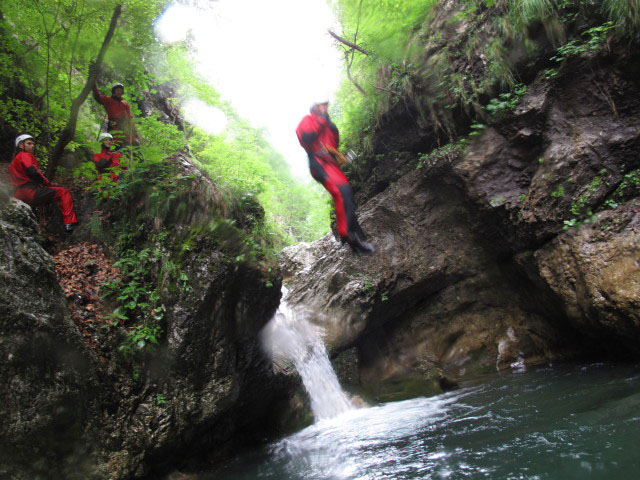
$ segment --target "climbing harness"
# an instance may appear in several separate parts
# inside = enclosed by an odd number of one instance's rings
[[[350,161],[343,153],[336,149],[330,146],[324,145],[326,149],[338,162],[339,163],[344,165],[345,164],[350,163]]]

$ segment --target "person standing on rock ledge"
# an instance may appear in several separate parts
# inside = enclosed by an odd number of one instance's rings
[[[346,177],[339,167],[338,159],[344,158],[337,149],[339,145],[339,131],[330,118],[328,112],[328,101],[320,101],[313,104],[310,110],[310,114],[305,116],[298,125],[296,132],[299,142],[308,154],[310,172],[312,177],[324,186],[333,198],[336,215],[337,229],[343,243],[347,242],[355,253],[371,253],[375,251],[374,247],[368,242],[357,220],[353,191]]]
[[[9,171],[12,184],[17,188],[14,197],[33,207],[56,200],[59,202],[64,222],[64,230],[68,233],[72,232],[78,221],[74,211],[72,197],[66,188],[52,185],[39,169],[37,160],[33,153],[35,149],[35,141],[31,135],[25,134],[16,137],[15,144],[18,151],[9,167]]]
[[[112,96],[108,97],[102,94],[96,85],[93,86],[93,93],[94,99],[104,107],[108,117],[108,124],[107,131],[113,134],[114,138],[115,149],[119,150],[124,147],[132,146],[136,147],[140,145],[137,137],[138,135],[135,127],[133,114],[131,114],[129,104],[122,99],[124,92],[124,84],[118,83],[113,85],[111,90]]]

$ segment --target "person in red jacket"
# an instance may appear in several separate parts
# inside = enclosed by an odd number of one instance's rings
[[[122,153],[110,149],[113,143],[113,136],[108,133],[101,133],[99,139],[102,143],[102,147],[101,152],[93,154],[93,161],[99,174],[105,173],[109,173],[111,178],[115,182],[117,182],[122,174],[122,172],[128,169],[120,164]]]
[[[337,230],[343,242],[347,242],[355,253],[371,253],[375,251],[374,247],[367,241],[356,217],[356,207],[352,188],[339,166],[334,154],[329,152],[336,152],[339,145],[339,131],[328,115],[328,101],[322,101],[313,104],[310,110],[310,114],[305,116],[298,125],[296,132],[299,142],[308,154],[310,172],[312,177],[324,186],[333,198],[336,215]]]
[[[64,231],[71,233],[78,222],[74,211],[72,197],[66,188],[52,185],[39,169],[37,160],[33,153],[35,148],[35,142],[32,136],[25,134],[17,137],[15,143],[18,152],[9,166],[9,171],[12,184],[17,188],[14,197],[33,207],[56,200],[59,202],[64,222]]]
[[[124,92],[124,87],[121,83],[117,83],[111,88],[112,96],[108,97],[102,94],[98,89],[97,85],[93,85],[93,95],[95,100],[105,108],[108,118],[108,129],[114,136],[115,149],[118,150],[123,147],[130,146],[139,146],[138,135],[135,127],[129,104],[121,99]]]

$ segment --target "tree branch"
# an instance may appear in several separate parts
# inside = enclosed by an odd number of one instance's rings
[[[396,94],[397,92],[394,91],[389,89],[372,84],[370,85],[373,87],[381,91],[387,92],[392,94]]]
[[[351,52],[353,55],[353,50],[348,51],[345,51],[345,57],[347,76],[349,79],[360,92],[364,95],[366,95],[365,91],[357,82],[351,75],[350,69],[351,63],[349,59],[349,53]]]
[[[330,30],[328,30],[328,32],[331,36],[337,40],[353,49],[354,49],[366,55],[370,55],[370,53],[364,49],[353,43],[341,37]]]
[[[104,39],[100,50],[92,68],[90,68],[88,77],[85,85],[79,95],[73,100],[68,123],[62,132],[53,150],[46,175],[51,180],[53,180],[59,162],[65,148],[75,135],[76,126],[79,110],[82,105],[95,84],[98,72],[116,28],[118,19],[122,10],[122,5],[118,4],[114,9],[112,16],[110,25]]]

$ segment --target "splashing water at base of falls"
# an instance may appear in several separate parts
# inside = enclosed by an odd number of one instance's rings
[[[311,401],[311,407],[316,420],[321,420],[335,417],[354,408],[340,386],[338,380],[329,360],[321,335],[322,329],[310,323],[307,319],[306,313],[302,310],[293,310],[286,302],[287,289],[283,287],[283,298],[277,312],[262,333],[262,340],[264,348],[271,354],[274,359],[281,359],[292,362],[301,377]]]
[[[471,479],[584,480],[637,480],[640,469],[638,446],[640,442],[640,365],[615,366],[597,365],[536,368],[513,374],[495,374],[478,380],[476,384],[430,398],[419,398],[349,411],[337,417],[320,421],[293,435],[260,448],[248,451],[214,472],[198,476],[198,480],[406,480],[430,479],[465,480]]]
[[[295,434],[257,449],[251,449],[215,471],[195,476],[199,480],[327,480],[502,479],[635,480],[640,467],[637,446],[640,442],[640,377],[638,365],[613,367],[604,364],[532,368],[508,375],[504,374],[482,377],[460,389],[430,398],[419,398],[355,410],[341,389],[321,338],[322,329],[309,322],[307,313],[291,309],[283,300],[279,310],[263,332],[262,341],[274,359],[291,362],[298,371],[310,396],[316,423]]]

